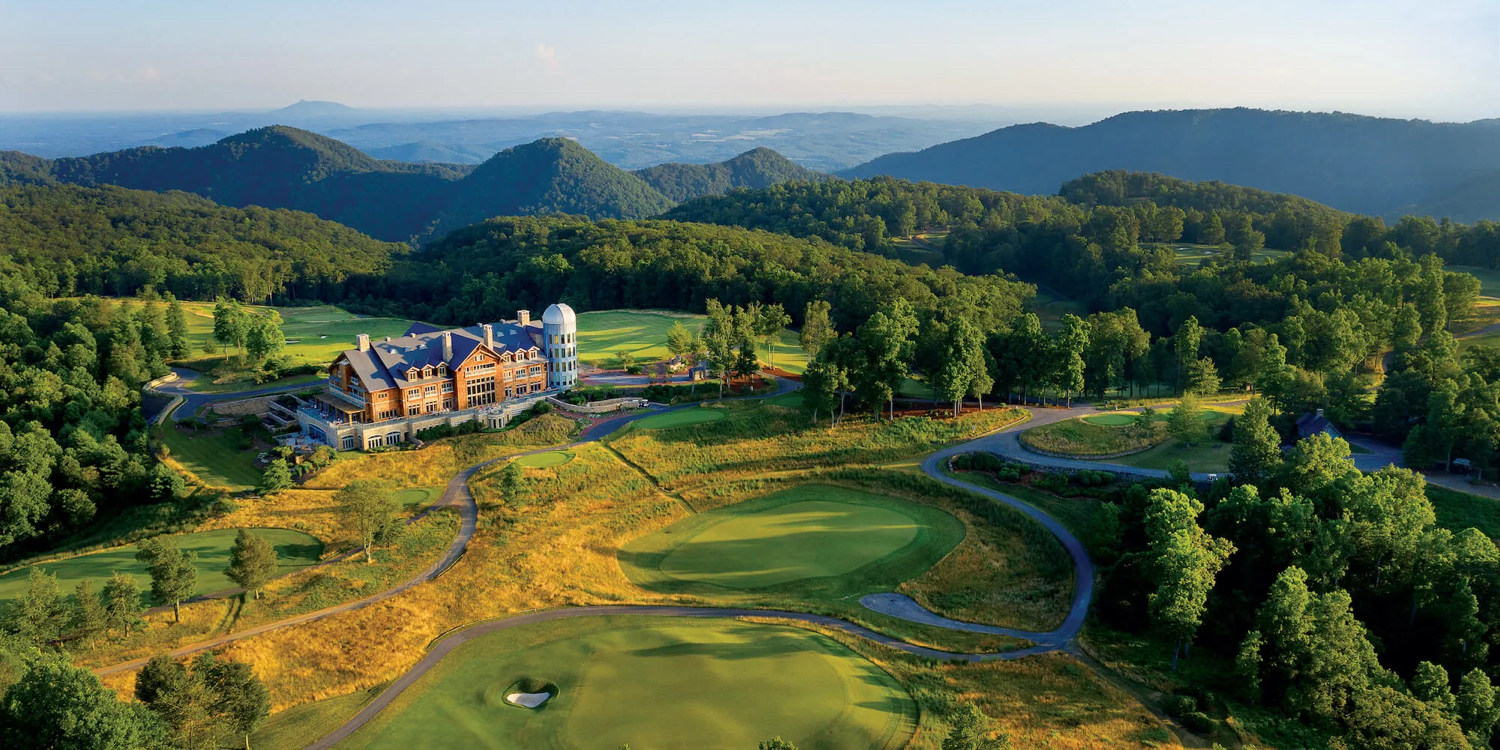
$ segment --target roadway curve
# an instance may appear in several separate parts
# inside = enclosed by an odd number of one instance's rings
[[[204,393],[186,387],[188,383],[201,377],[198,372],[184,368],[175,367],[170,370],[178,376],[175,380],[155,386],[153,389],[158,395],[181,398],[183,402],[172,415],[173,421],[182,421],[195,417],[206,405],[219,401],[237,400],[272,394],[304,390],[318,386],[316,382],[305,382],[289,385],[285,384],[243,391],[216,393]]]

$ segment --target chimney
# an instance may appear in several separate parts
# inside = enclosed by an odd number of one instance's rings
[[[529,310],[518,310],[517,315],[519,326],[524,327],[528,326],[530,321],[530,315]]]
[[[358,334],[356,338],[357,349],[362,352],[366,352],[370,350],[370,338],[368,334]]]
[[[1321,407],[1316,410],[1316,418],[1324,418],[1324,411]]]
[[[493,326],[490,324],[483,324],[482,327],[484,345],[493,351],[494,345]]]
[[[450,331],[444,331],[442,335],[443,355],[443,362],[450,362],[453,356],[452,347],[452,336]]]

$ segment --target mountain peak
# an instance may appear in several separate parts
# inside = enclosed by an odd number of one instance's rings
[[[337,102],[314,100],[308,100],[302,99],[291,105],[272,111],[278,114],[292,114],[305,116],[352,114],[356,109]]]
[[[670,163],[639,170],[635,173],[674,201],[681,202],[702,196],[721,194],[735,188],[759,189],[783,182],[821,180],[827,176],[801,166],[769,147],[757,147],[723,162],[704,164],[690,164]]]

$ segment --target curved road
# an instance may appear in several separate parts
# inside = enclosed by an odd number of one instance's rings
[[[189,389],[186,384],[201,377],[197,371],[175,367],[170,370],[178,376],[176,380],[156,386],[154,389],[158,395],[183,398],[183,402],[172,415],[173,421],[181,421],[194,417],[204,407],[213,402],[228,400],[237,400],[272,394],[302,390],[318,386],[317,382],[305,382],[289,385],[270,386],[251,390],[219,393],[205,393]]]

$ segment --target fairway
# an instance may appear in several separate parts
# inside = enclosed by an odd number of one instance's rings
[[[618,356],[621,351],[629,351],[640,364],[670,359],[672,355],[666,346],[667,332],[674,322],[679,322],[691,332],[698,332],[706,320],[706,316],[639,311],[618,310],[613,311],[586,312],[577,314],[578,357],[581,362],[607,368],[618,367]],[[796,374],[802,373],[806,365],[806,354],[801,350],[799,333],[784,329],[777,338],[774,363],[777,367]],[[757,341],[757,352],[761,361],[769,361],[772,353]]]
[[[524,468],[548,468],[565,464],[573,459],[573,454],[566,451],[548,451],[548,452],[533,454],[519,457],[515,461]]]
[[[136,544],[63,560],[40,563],[36,566],[57,577],[59,590],[69,595],[82,579],[94,580],[96,593],[115,571],[133,576],[144,593],[149,593],[150,583],[145,564],[135,560]],[[198,553],[196,595],[233,588],[237,585],[223,575],[229,563],[229,552],[237,532],[234,528],[181,535],[173,537],[180,549]],[[317,562],[324,548],[316,538],[302,532],[286,529],[254,529],[253,532],[267,539],[276,549],[279,563],[278,574],[289,573]],[[29,568],[22,568],[0,576],[0,601],[12,600],[24,593],[28,586]]]
[[[723,410],[698,407],[679,410],[646,417],[634,423],[638,429],[660,429],[705,423],[724,419],[728,414]]]
[[[479,636],[459,647],[339,748],[458,748],[535,750],[641,748],[645,750],[700,750],[704,748],[755,748],[758,742],[779,735],[805,750],[862,750],[903,747],[913,732],[917,714],[915,704],[888,673],[831,639],[801,629],[734,621],[622,616],[557,621]],[[537,710],[506,705],[502,693],[523,676],[555,682],[561,692]]]
[[[246,305],[245,309],[257,315],[264,315],[268,310],[275,309],[283,320],[282,330],[287,341],[283,354],[297,361],[325,365],[340,351],[354,348],[356,335],[367,332],[373,340],[401,336],[413,322],[405,319],[361,317],[334,306],[290,307],[270,307]],[[202,347],[213,333],[213,303],[183,302],[188,326],[188,338],[194,356],[203,356]]]
[[[625,545],[620,554],[626,575],[644,587],[662,589],[757,590],[811,580],[848,576],[868,567],[886,579],[869,585],[888,586],[919,575],[961,541],[965,530],[955,518],[935,509],[879,495],[823,485],[806,485],[695,516]]]

